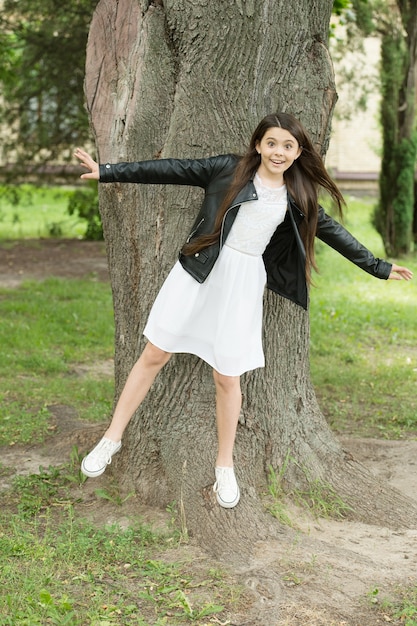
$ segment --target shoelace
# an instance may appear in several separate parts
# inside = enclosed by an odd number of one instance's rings
[[[104,441],[96,452],[96,454],[100,462],[106,463],[107,465],[111,464],[112,460],[112,455],[113,449],[112,442],[108,441]]]
[[[233,468],[216,468],[216,477],[217,479],[213,487],[213,491],[216,493],[222,488],[236,489],[236,480],[234,476]]]

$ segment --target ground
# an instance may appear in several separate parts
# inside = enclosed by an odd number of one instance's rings
[[[398,587],[415,586],[417,579],[417,521],[414,529],[395,530],[353,522],[324,519],[315,520],[298,510],[292,509],[296,529],[285,529],[279,542],[261,543],[255,547],[253,558],[247,566],[235,568],[232,574],[246,587],[248,600],[245,611],[232,616],[224,625],[237,626],[373,626],[405,623],[389,616],[378,599],[395,597]],[[0,248],[1,277],[0,286],[16,288],[23,279],[41,279],[50,275],[77,277],[94,274],[101,280],[109,280],[103,243],[72,240],[45,240],[19,243]],[[96,439],[102,427],[81,422],[70,406],[49,407],[55,419],[59,439],[37,446],[16,446],[1,450],[2,465],[18,467],[20,473],[35,473],[39,467],[58,464],[68,457],[74,444],[82,451],[89,448]],[[392,441],[343,437],[343,447],[381,479],[417,501],[417,440]],[[156,525],[168,523],[168,513],[145,507],[131,499],[120,508],[104,500],[89,507],[95,489],[106,484],[108,476],[104,475],[95,481],[87,481],[84,494],[83,513],[93,515],[97,521],[127,523],[130,515],[135,514]],[[191,543],[183,547],[193,567],[210,558]],[[97,365],[105,369],[112,365],[106,363]],[[9,475],[0,486],[4,487],[10,479]],[[223,562],[222,567],[227,569],[231,565]],[[223,622],[211,620],[210,625]]]
[[[37,239],[3,244],[0,248],[0,265],[1,269],[0,286],[5,287],[16,287],[24,280],[31,279],[41,279],[48,276],[73,277],[81,277],[95,273],[100,280],[108,279],[107,261],[103,242],[85,241],[74,239]]]

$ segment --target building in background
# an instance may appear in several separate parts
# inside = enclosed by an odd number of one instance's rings
[[[326,167],[341,188],[352,191],[376,192],[378,187],[378,180],[380,168],[381,136],[379,121],[380,94],[378,84],[380,49],[380,43],[378,38],[367,38],[364,43],[365,55],[347,54],[343,60],[344,67],[354,72],[357,66],[359,74],[366,70],[367,82],[366,87],[371,88],[366,98],[366,111],[361,110],[355,103],[355,92],[357,102],[358,92],[344,77],[345,73],[335,62],[336,84],[339,97],[332,123],[332,133],[329,148],[326,157]],[[350,118],[344,117],[347,111]]]

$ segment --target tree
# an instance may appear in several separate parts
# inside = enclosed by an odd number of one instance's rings
[[[376,34],[381,38],[381,53],[380,74],[381,96],[380,116],[382,137],[382,158],[379,182],[379,201],[374,213],[374,223],[381,236],[388,255],[397,256],[410,251],[413,238],[417,235],[413,221],[415,199],[414,194],[414,185],[417,151],[416,103],[417,49],[417,3],[413,0],[352,0],[345,16],[349,45],[358,50],[358,32],[360,37]]]
[[[2,159],[9,163],[18,161],[20,169],[22,164],[42,163],[55,160],[71,160],[74,145],[82,144],[90,137],[87,114],[84,107],[83,88],[85,61],[85,50],[89,25],[97,0],[74,0],[64,3],[53,0],[45,0],[41,4],[32,0],[3,0],[0,18],[0,80],[2,88],[2,98],[0,110],[0,123],[7,129],[2,138]]]
[[[323,154],[328,146],[330,120],[336,98],[327,41],[332,2],[326,0],[289,3],[182,0],[161,1],[101,0],[94,14],[87,49],[86,97],[100,162],[205,155],[227,151],[241,152],[258,120],[268,112],[278,109],[290,111],[304,121]],[[307,312],[270,292],[265,299],[266,368],[244,376],[244,399],[236,446],[237,471],[244,495],[237,509],[226,512],[216,505],[211,490],[215,449],[214,392],[210,368],[193,356],[174,355],[128,428],[123,453],[113,460],[123,484],[134,487],[142,501],[163,507],[175,500],[184,526],[215,554],[232,553],[243,556],[256,540],[278,533],[258,499],[265,489],[269,468],[285,469],[285,485],[305,489],[318,482],[327,488],[329,497],[339,494],[360,519],[393,525],[409,523],[416,511],[411,502],[378,483],[339,446],[320,412],[310,380],[308,358],[309,329]],[[201,198],[198,189],[113,184],[100,186],[100,206],[107,245],[115,314],[115,361],[117,394],[142,347],[141,333],[152,302],[185,237]]]
[[[383,131],[383,149],[380,179],[380,198],[375,215],[375,223],[382,236],[387,253],[395,256],[410,251],[413,235],[414,197],[414,186],[417,152],[416,103],[417,50],[417,3],[413,0],[397,0],[396,13],[391,11],[384,19],[380,19],[382,35],[381,68],[382,97],[381,108],[381,120]]]

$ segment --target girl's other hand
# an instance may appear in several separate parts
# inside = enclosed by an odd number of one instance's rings
[[[413,272],[410,269],[394,264],[393,263],[391,272],[388,278],[388,279],[395,280],[411,280],[413,276]]]
[[[99,180],[99,166],[97,162],[86,152],[80,148],[77,148],[74,153],[74,156],[79,160],[82,167],[86,168],[90,172],[85,173],[80,176],[81,179],[88,179]]]

